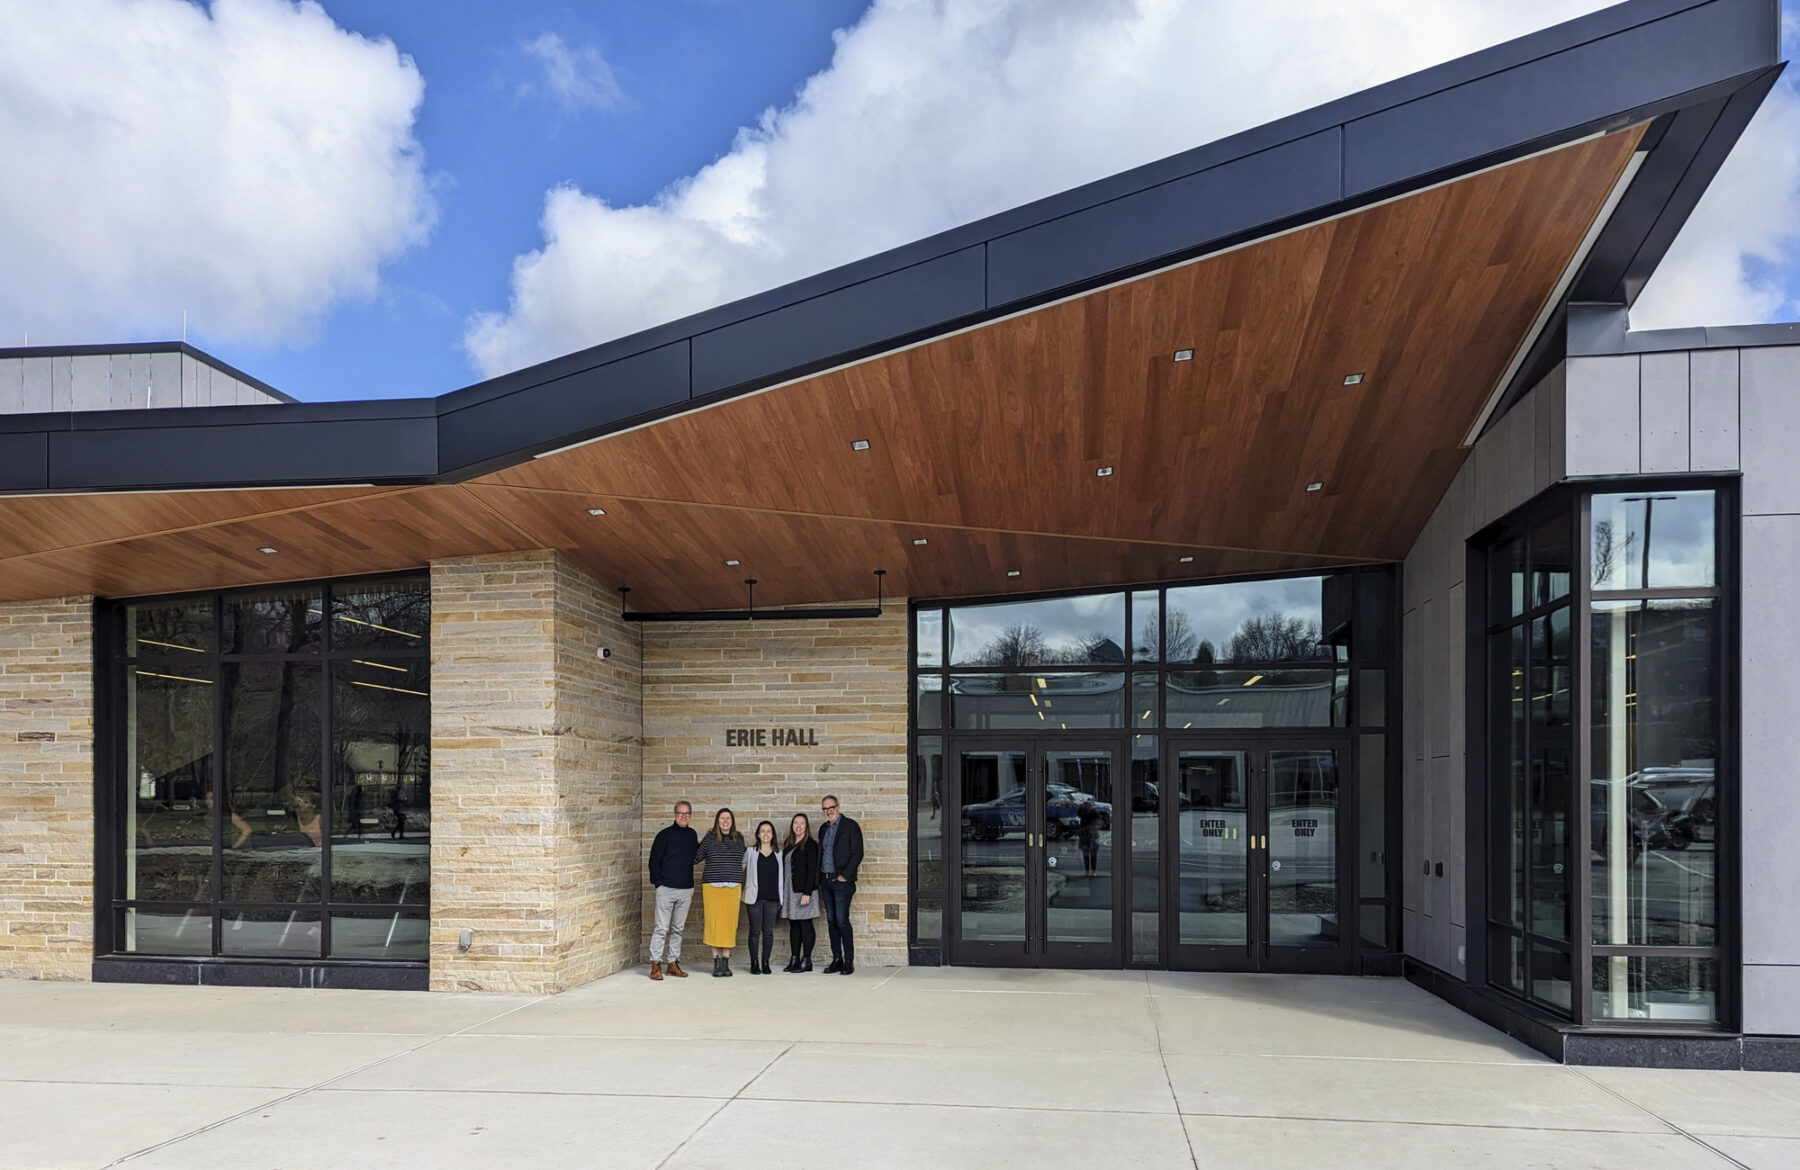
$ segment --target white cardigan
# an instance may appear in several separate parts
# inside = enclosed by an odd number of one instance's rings
[[[758,899],[758,850],[753,846],[746,850],[745,859],[745,870],[746,874],[743,884],[743,902],[747,905],[753,905]],[[786,887],[785,858],[780,848],[776,845],[773,849],[773,857],[777,860],[778,869],[777,894]]]

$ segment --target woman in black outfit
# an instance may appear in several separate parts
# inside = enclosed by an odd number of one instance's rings
[[[757,826],[753,844],[746,852],[744,862],[745,877],[743,899],[748,908],[749,924],[748,948],[752,974],[769,974],[774,932],[779,916],[782,887],[783,857],[777,846],[775,831],[771,822],[765,820]]]
[[[822,875],[820,846],[810,833],[810,823],[806,814],[795,814],[783,847],[785,882],[782,897],[782,912],[790,921],[790,960],[784,972],[812,971],[811,957],[816,938],[816,920],[820,913],[818,893]]]

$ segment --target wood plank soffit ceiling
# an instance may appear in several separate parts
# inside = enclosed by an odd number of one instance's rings
[[[411,568],[448,556],[561,548],[609,588],[629,585],[634,610],[741,608],[752,576],[759,606],[853,601],[873,596],[873,570],[885,568],[888,597],[981,595],[1322,568],[1402,559],[1461,464],[1464,438],[1606,204],[1643,132],[1637,126],[969,330],[454,484],[413,487],[48,496],[0,499],[0,600],[89,594],[129,596]]]

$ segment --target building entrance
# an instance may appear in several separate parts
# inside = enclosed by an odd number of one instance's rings
[[[1177,969],[1309,972],[1350,972],[1352,959],[1349,839],[1347,751],[1337,740],[1289,740],[1266,744],[1193,741],[1170,738],[1162,771],[1168,792],[1158,793],[1164,939],[1171,966]]]
[[[1018,966],[1122,967],[1120,900],[1124,890],[1116,879],[1114,819],[1118,747],[1023,738],[960,745],[953,752],[951,807],[960,810],[960,832],[952,857],[955,895],[948,900],[952,963]]]

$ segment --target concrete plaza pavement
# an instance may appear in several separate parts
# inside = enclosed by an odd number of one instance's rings
[[[850,979],[812,974],[714,979],[650,982],[641,967],[553,997],[0,982],[0,1167],[500,1167],[735,1167],[764,1164],[858,1167],[1372,1167],[1800,1167],[1800,1076],[1770,1073],[1568,1068],[1553,1063],[1400,980],[1290,976],[905,968],[863,969]]]

